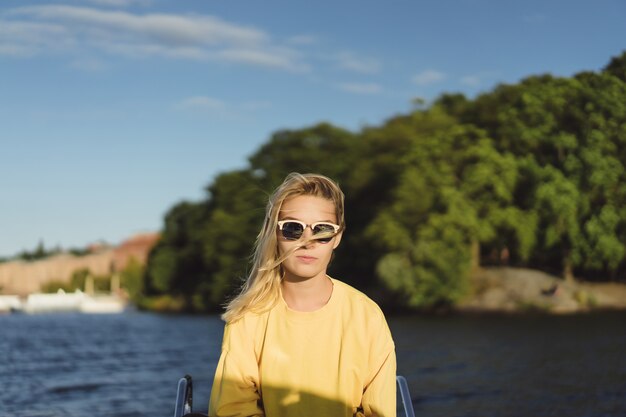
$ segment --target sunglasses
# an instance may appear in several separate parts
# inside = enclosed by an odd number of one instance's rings
[[[310,227],[313,234],[313,239],[317,235],[323,234],[326,235],[330,233],[333,235],[329,237],[317,238],[315,239],[322,243],[328,243],[338,232],[341,226],[327,222],[317,222],[309,225],[303,222],[295,220],[283,220],[278,222],[278,227],[281,232],[283,237],[288,240],[299,240],[303,234],[306,227]]]

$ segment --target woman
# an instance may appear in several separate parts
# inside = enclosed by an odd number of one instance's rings
[[[223,317],[226,322],[221,355],[216,372],[209,407],[209,416],[290,416],[307,417],[374,416],[391,417],[396,415],[395,348],[384,315],[376,304],[362,293],[325,273],[334,251],[340,243],[345,226],[343,193],[333,181],[321,175],[291,173],[270,197],[263,226],[256,241],[252,270],[239,295],[229,303]]]

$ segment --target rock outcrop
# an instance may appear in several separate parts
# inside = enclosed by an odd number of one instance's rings
[[[568,282],[564,280],[537,270],[504,267],[506,268],[482,268],[471,277],[472,293],[458,305],[458,310],[466,312],[525,312],[532,311],[561,314],[573,313],[601,309],[626,309],[626,285],[617,283],[593,283],[576,281]]]

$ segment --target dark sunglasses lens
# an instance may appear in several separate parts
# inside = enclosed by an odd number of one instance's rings
[[[282,231],[283,237],[287,238],[285,239],[295,240],[299,239],[302,235],[303,231],[302,225],[298,223],[292,222],[287,222],[283,224]]]
[[[328,224],[319,224],[314,227],[313,234],[328,233],[334,233],[334,228],[332,225]]]
[[[313,233],[314,235],[321,234],[326,234],[330,233],[334,234],[335,230],[333,226],[328,224],[319,224],[314,227]],[[330,242],[331,239],[332,241],[332,237],[324,237],[326,238],[321,238],[317,240],[322,243],[326,243]]]

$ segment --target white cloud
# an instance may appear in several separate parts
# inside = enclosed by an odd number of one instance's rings
[[[22,57],[34,55],[34,51],[31,49],[20,45],[12,44],[0,44],[0,55],[18,56]]]
[[[352,93],[361,94],[377,94],[382,92],[382,88],[379,84],[371,83],[343,83],[338,85],[341,90]]]
[[[62,49],[69,47],[76,43],[73,38],[62,25],[43,23],[4,21],[0,19],[0,54],[28,56],[34,55],[43,50],[47,50],[51,48]]]
[[[256,100],[250,100],[239,103],[226,102],[219,99],[202,95],[185,98],[174,104],[174,109],[184,111],[197,116],[215,118],[225,120],[246,120],[252,115],[267,109],[271,108],[272,104],[268,101]]]
[[[103,6],[120,7],[126,7],[134,4],[145,5],[149,4],[151,0],[80,0],[78,1],[85,2]]]
[[[113,54],[124,55],[130,58],[135,58],[139,57],[146,58],[152,56],[158,56],[177,59],[200,60],[207,59],[209,55],[204,49],[197,47],[167,47],[162,45],[146,43],[142,44],[138,43],[134,44],[124,44],[108,43],[104,42],[99,45],[101,49]]]
[[[437,83],[443,81],[446,77],[444,73],[434,70],[426,70],[414,76],[412,79],[413,82],[418,85],[428,85]]]
[[[309,68],[303,64],[298,64],[293,58],[293,54],[289,51],[285,51],[277,53],[273,53],[268,51],[251,49],[229,49],[218,52],[217,56],[223,60],[240,63],[249,64],[260,66],[278,68],[296,71],[305,71]]]
[[[149,57],[154,56],[178,59],[215,60],[225,62],[295,71],[307,70],[301,54],[286,46],[277,43],[265,32],[259,29],[228,22],[214,16],[193,14],[183,15],[157,13],[149,14],[137,14],[124,11],[71,6],[49,5],[13,8],[0,15],[0,53],[25,54],[71,52],[78,54],[87,50],[91,53],[98,51],[132,57]],[[103,0],[112,2],[129,3],[122,0]]]
[[[481,80],[479,76],[475,75],[467,75],[469,76],[465,76],[460,79],[461,84],[468,86],[473,87],[479,86],[481,84]]]
[[[379,61],[373,58],[359,57],[352,53],[348,52],[343,52],[336,55],[333,58],[339,68],[346,70],[355,71],[355,72],[372,74],[380,72],[381,65]]]
[[[265,41],[267,36],[264,32],[254,29],[230,24],[212,16],[153,14],[139,15],[118,11],[107,11],[91,8],[67,6],[33,6],[14,9],[7,14],[15,16],[25,16],[45,21],[60,22],[65,22],[69,30],[93,32],[93,29],[106,30],[111,34],[140,36],[144,38],[156,40],[166,44],[213,44],[221,42],[239,44],[259,43]],[[122,32],[109,32],[113,30]]]

